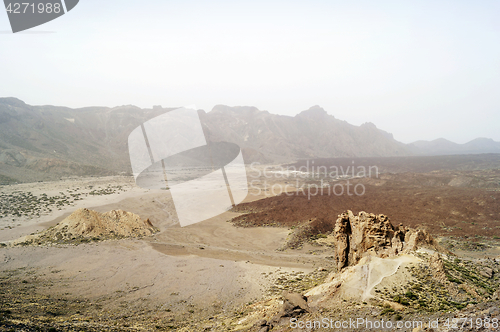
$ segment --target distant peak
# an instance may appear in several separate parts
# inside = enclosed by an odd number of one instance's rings
[[[211,112],[216,113],[234,113],[232,112],[241,113],[251,113],[262,112],[255,107],[251,106],[235,106],[233,107],[225,105],[222,105],[218,104],[220,105],[216,105],[212,108]]]
[[[296,116],[303,117],[305,117],[315,119],[321,119],[329,115],[328,114],[328,113],[321,107],[317,105],[311,107],[307,110],[303,111]]]
[[[480,137],[478,138],[476,138],[468,142],[468,143],[475,142],[489,142],[487,143],[495,142],[492,138]]]
[[[112,108],[113,110],[128,109],[140,110],[141,108],[137,106],[129,104],[128,105],[124,105],[118,106]]]
[[[371,122],[365,122],[367,123],[363,123],[361,126],[361,127],[370,128],[375,128],[375,129],[377,128],[375,124]]]
[[[20,107],[27,106],[27,104],[23,101],[17,98],[13,97],[3,97],[5,98],[0,98],[0,103],[8,105]]]
[[[431,141],[431,142],[440,143],[452,143],[457,144],[447,139],[443,138],[438,138],[436,139]]]

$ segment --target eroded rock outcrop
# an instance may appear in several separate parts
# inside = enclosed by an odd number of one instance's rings
[[[139,215],[121,210],[113,210],[103,213],[84,208],[77,210],[55,226],[48,229],[37,234],[24,237],[13,242],[13,245],[22,244],[26,245],[31,244],[58,243],[76,243],[100,240],[106,239],[149,236],[157,232],[159,230],[152,225],[149,219],[142,220]]]
[[[376,215],[371,213],[361,212],[356,216],[350,210],[338,216],[333,234],[335,238],[336,255],[337,267],[339,271],[348,266],[356,265],[363,256],[370,255],[382,258],[391,257],[395,256],[401,253],[408,253],[416,250],[420,247],[427,247],[435,251],[445,252],[429,234],[424,230],[418,230],[405,227],[401,224],[396,227],[393,226],[388,217],[382,214]]]
[[[55,229],[61,230],[67,226],[67,232],[73,235],[92,236],[107,236],[130,237],[134,237],[151,235],[157,231],[148,219],[142,220],[138,214],[121,210],[112,210],[104,213],[100,213],[95,211],[83,208],[77,210],[57,225]]]
[[[429,266],[435,279],[436,280],[443,283],[446,282],[447,278],[443,262],[439,253],[435,252],[429,259]]]

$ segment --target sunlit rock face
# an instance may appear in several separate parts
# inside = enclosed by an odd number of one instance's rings
[[[418,230],[405,227],[401,224],[396,227],[393,226],[388,217],[382,214],[376,215],[371,213],[361,212],[356,216],[350,210],[340,215],[336,221],[334,232],[336,252],[336,259],[338,271],[348,266],[356,265],[362,257],[369,255],[383,258],[396,256],[401,253],[406,253],[417,250],[421,246],[428,247],[437,251],[442,251],[434,239],[424,230]]]

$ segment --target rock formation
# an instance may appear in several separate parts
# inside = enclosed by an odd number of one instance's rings
[[[13,244],[26,244],[59,243],[72,243],[87,242],[90,240],[98,240],[115,238],[136,237],[148,236],[155,233],[159,230],[154,227],[148,219],[143,220],[136,214],[120,210],[113,210],[103,213],[84,208],[77,210],[58,224],[46,230],[34,235],[27,236],[13,242]]]
[[[290,327],[291,317],[303,321],[311,321],[315,318],[339,314],[338,318],[343,320],[347,317],[363,317],[363,312],[367,316],[380,317],[386,315],[398,319],[404,315],[418,314],[420,318],[423,312],[455,315],[456,310],[471,309],[475,303],[500,299],[500,293],[497,275],[500,274],[500,256],[496,259],[461,259],[440,246],[426,231],[408,228],[401,225],[394,227],[386,216],[360,212],[357,216],[348,211],[338,216],[334,230],[328,237],[332,238],[336,250],[338,270],[332,272],[319,284],[301,293],[290,293],[285,291],[281,297],[277,296],[251,305],[251,311],[242,318],[239,314],[234,319],[235,324],[250,328],[244,331],[257,332],[280,331]],[[326,245],[330,247],[332,242],[328,241]]]
[[[429,266],[432,272],[434,279],[444,284],[447,280],[447,278],[443,262],[438,252],[436,252],[430,257],[429,262]]]
[[[382,214],[376,215],[371,213],[361,212],[356,216],[350,210],[338,216],[333,234],[335,239],[336,255],[336,259],[338,271],[348,266],[356,265],[362,257],[369,255],[376,256],[381,258],[392,257],[402,253],[406,253],[417,250],[420,247],[427,247],[435,251],[444,252],[445,250],[439,246],[435,240],[424,230],[411,229],[400,225],[396,227],[393,226],[388,217]]]
[[[150,219],[142,220],[139,215],[121,210],[113,210],[103,213],[98,212],[83,208],[85,209],[78,209],[56,226],[55,229],[62,231],[67,226],[66,232],[72,235],[91,236],[104,236],[133,237],[150,235],[157,232],[149,220]]]

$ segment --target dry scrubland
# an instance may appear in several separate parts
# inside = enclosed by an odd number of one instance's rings
[[[0,188],[0,239],[4,244],[0,251],[0,331],[33,331],[290,331],[289,319],[311,320],[325,317],[341,320],[360,317],[398,321],[454,318],[500,318],[498,297],[500,267],[498,263],[500,228],[499,200],[500,174],[497,155],[479,157],[455,156],[444,157],[356,159],[355,164],[379,165],[380,177],[349,179],[352,184],[363,184],[366,190],[363,196],[307,195],[292,192],[273,197],[269,185],[294,184],[305,187],[327,182],[329,186],[346,183],[347,179],[330,179],[325,176],[299,178],[258,178],[261,191],[252,190],[245,203],[222,215],[181,229],[178,225],[169,191],[150,191],[137,188],[128,177],[72,179],[50,183],[22,184]],[[116,234],[98,226],[124,217],[132,226],[122,233]],[[349,165],[353,160],[317,160],[314,166]],[[348,210],[353,212],[346,220],[337,217]],[[448,331],[442,324],[438,331]]]

